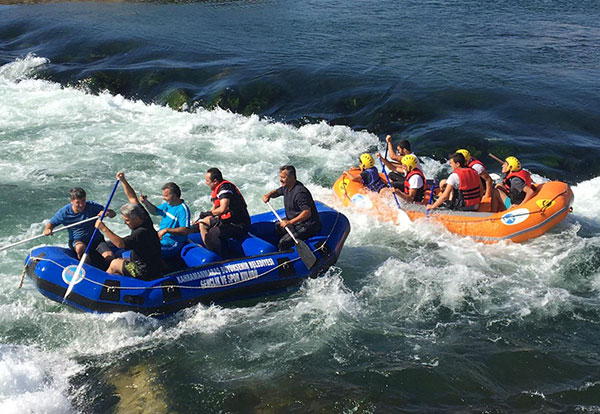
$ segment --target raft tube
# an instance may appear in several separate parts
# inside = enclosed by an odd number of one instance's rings
[[[317,262],[310,270],[305,266],[295,248],[279,252],[277,248],[278,237],[275,232],[276,219],[272,212],[263,213],[251,217],[251,228],[249,237],[241,241],[229,239],[230,247],[237,251],[241,257],[225,260],[203,247],[198,235],[192,235],[180,253],[187,268],[146,281],[124,276],[109,274],[88,264],[83,265],[84,275],[76,280],[72,291],[64,303],[80,310],[99,313],[132,311],[154,316],[167,315],[198,303],[211,304],[259,297],[295,290],[306,278],[320,275],[336,262],[350,230],[349,221],[343,214],[321,203],[315,202],[323,225],[319,234],[305,241],[317,258]],[[43,246],[32,249],[25,262],[25,271],[42,295],[62,304],[66,290],[79,261],[71,249],[55,246]],[[281,209],[279,215],[286,215]]]
[[[572,209],[574,198],[572,191],[568,184],[557,180],[535,185],[535,196],[526,203],[515,206],[502,212],[492,213],[489,199],[484,199],[476,212],[463,212],[444,209],[435,209],[426,216],[426,206],[431,191],[431,181],[428,180],[426,194],[422,203],[408,203],[399,198],[403,213],[400,214],[391,195],[382,195],[368,190],[362,183],[353,181],[342,174],[335,182],[333,188],[334,192],[344,206],[351,206],[383,221],[399,222],[403,216],[415,220],[426,218],[440,223],[451,232],[459,235],[471,237],[480,242],[491,243],[507,240],[522,242],[542,235],[562,221]],[[347,172],[354,176],[360,174],[360,169],[354,168]],[[381,174],[382,180],[386,181],[385,175]]]

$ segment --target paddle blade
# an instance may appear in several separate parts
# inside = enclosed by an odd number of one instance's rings
[[[302,261],[309,270],[314,266],[317,261],[316,257],[308,245],[302,240],[298,240],[296,244],[297,251]]]
[[[87,257],[87,253],[84,253],[71,279],[65,294],[63,298],[63,302],[65,301],[67,297],[71,292],[73,288],[76,283],[75,282],[81,273],[83,265]]]

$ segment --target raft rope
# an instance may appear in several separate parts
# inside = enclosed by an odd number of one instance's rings
[[[108,292],[119,290],[140,290],[163,289],[173,289],[177,288],[184,289],[206,289],[215,288],[212,286],[200,286],[178,285],[177,284],[171,285],[149,286],[150,287],[134,286],[130,287],[122,286],[110,286],[105,284],[83,276],[83,279],[93,284],[106,288]],[[226,284],[219,285],[218,287],[231,286],[253,280],[263,276],[282,267],[287,266],[294,262],[300,260],[300,256],[296,258],[286,261],[260,274],[258,274],[250,278]],[[22,286],[28,265],[33,261],[47,261],[64,270],[67,267],[51,259],[31,255],[25,264],[22,274],[21,282],[19,288]],[[324,250],[327,242],[330,238],[335,230],[341,213],[337,212],[335,221],[330,232],[319,248],[311,250],[313,253],[320,250]]]

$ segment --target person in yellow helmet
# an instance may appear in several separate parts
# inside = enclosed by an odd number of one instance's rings
[[[420,202],[424,199],[426,178],[418,166],[418,158],[413,154],[408,154],[402,157],[401,162],[405,175],[403,186],[403,191],[401,192],[394,188],[394,191],[407,202]]]
[[[526,170],[522,168],[520,161],[515,156],[508,156],[502,166],[502,172],[505,176],[503,183],[496,185],[492,198],[492,211],[497,212],[502,211],[516,205],[524,204],[532,198],[535,192],[533,182],[531,178],[531,174]]]
[[[460,153],[464,156],[467,166],[475,170],[478,174],[482,182],[484,188],[483,197],[491,197],[493,188],[493,181],[488,172],[484,164],[476,158],[472,157],[469,151],[465,149],[460,149],[455,152]]]
[[[378,192],[382,189],[388,185],[381,179],[377,167],[374,166],[375,162],[372,156],[367,153],[363,153],[359,159],[361,172],[359,176],[349,176],[352,181],[362,182],[370,191]]]

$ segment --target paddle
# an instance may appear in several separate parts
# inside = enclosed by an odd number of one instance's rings
[[[82,269],[84,263],[87,257],[88,252],[91,246],[98,229],[96,227],[93,233],[88,244],[84,253],[69,283],[69,285],[63,298],[63,302],[73,289],[74,283]],[[115,183],[114,187],[108,200],[105,206],[101,216],[98,220],[102,221],[105,215],[113,197],[120,181],[118,178]]]
[[[432,203],[434,191],[435,185],[435,180],[433,180],[431,186],[429,199],[428,201],[428,205]],[[431,210],[426,210],[426,216],[427,218]]]
[[[293,240],[296,246],[299,255],[302,261],[309,270],[313,267],[317,260],[316,256],[314,254],[309,247],[304,241],[296,239],[296,238],[288,227],[285,227],[285,229]],[[266,203],[269,207],[280,223],[282,220],[281,218],[271,204],[267,201]]]
[[[57,229],[53,229],[53,233],[68,229],[93,220],[97,220],[99,218],[97,217],[91,217],[89,218]],[[24,244],[24,243],[46,236],[43,234],[42,234],[26,239],[22,240],[13,244],[1,247],[0,246],[0,251],[2,251],[18,245]]]
[[[384,164],[382,159],[380,159],[381,167],[382,165],[382,170],[386,178],[388,184],[391,189],[392,187],[392,194],[397,205],[398,209],[402,210],[402,209],[398,200],[393,190],[393,187],[387,173],[385,169],[385,164]],[[388,149],[387,145],[386,144],[386,149],[385,151],[384,158],[387,159]]]
[[[500,163],[500,164],[504,164],[506,161],[503,160],[490,153],[488,155],[493,159]]]

